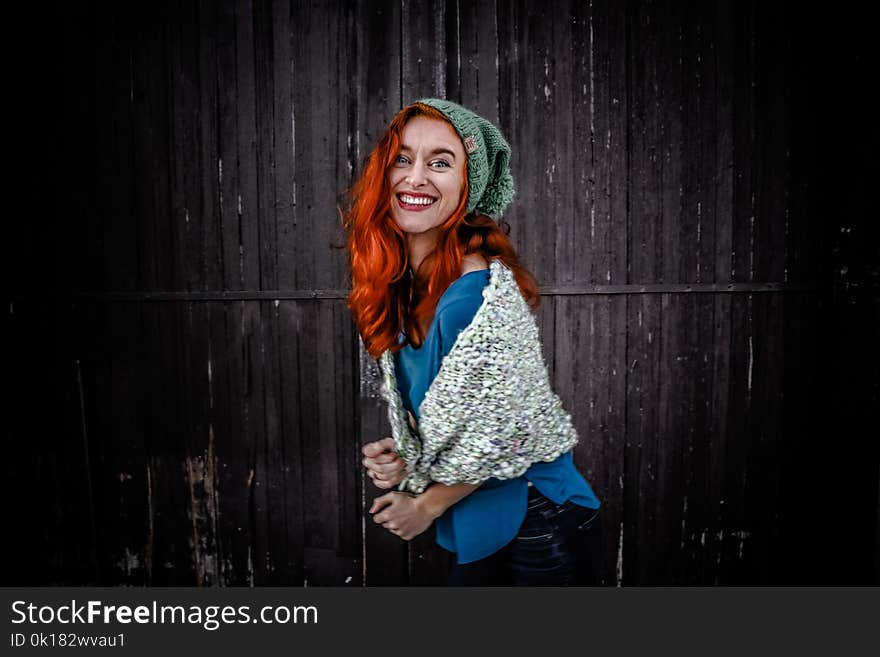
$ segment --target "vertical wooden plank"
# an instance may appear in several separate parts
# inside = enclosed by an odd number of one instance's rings
[[[357,439],[356,400],[355,390],[358,367],[354,326],[347,308],[343,301],[333,300],[323,302],[329,307],[332,328],[335,370],[331,375],[334,382],[333,395],[329,401],[335,414],[336,432],[338,448],[336,469],[339,473],[338,490],[340,514],[338,557],[339,574],[334,577],[333,582],[353,586],[363,585],[363,538],[361,528],[361,490],[362,484],[361,445]]]
[[[114,147],[102,151],[106,156],[100,159],[112,170],[108,173],[108,185],[103,187],[106,191],[109,204],[107,211],[119,220],[105,222],[102,258],[106,264],[105,275],[95,289],[112,289],[129,290],[137,287],[137,271],[139,258],[134,205],[133,118],[130,98],[132,93],[130,40],[131,26],[126,19],[115,12],[108,12],[108,20],[113,25],[106,31],[110,51],[104,60],[108,78],[114,82],[112,89],[113,99],[109,109],[112,115],[112,122],[108,123],[103,133],[110,135]]]
[[[22,543],[25,552],[6,581],[30,586],[89,583],[96,585],[102,581],[100,543],[97,525],[101,520],[100,507],[102,501],[96,494],[102,482],[96,479],[95,467],[98,463],[94,439],[97,405],[90,383],[97,380],[106,365],[99,353],[101,331],[80,332],[82,326],[102,326],[103,316],[90,304],[76,305],[66,317],[60,313],[61,303],[57,307],[57,318],[63,318],[65,339],[59,339],[57,351],[47,354],[56,361],[33,359],[51,335],[44,330],[34,331],[42,305],[32,302],[17,302],[10,309],[11,339],[24,348],[33,339],[32,348],[20,349],[28,362],[19,366],[14,356],[10,367],[24,396],[17,400],[13,392],[10,408],[31,410],[35,393],[39,390],[51,391],[54,383],[63,392],[64,414],[30,413],[10,428],[9,435],[27,457],[20,461],[14,456],[9,458],[7,478],[13,486],[19,472],[25,473],[36,493],[32,506],[12,505],[21,514],[19,526],[31,533],[32,541]],[[35,509],[53,511],[53,518],[35,517]],[[66,362],[75,367],[69,380],[64,376]]]
[[[628,123],[629,106],[627,40],[627,8],[614,3],[601,3],[594,6],[587,27],[590,31],[590,86],[587,92],[593,151],[588,217],[580,217],[581,221],[588,222],[591,258],[588,270],[585,263],[575,270],[580,279],[599,284],[618,284],[628,282],[628,185],[630,174]],[[607,384],[601,386],[597,401],[603,415],[594,426],[600,431],[604,428],[606,442],[592,467],[597,468],[596,491],[603,504],[603,579],[606,584],[621,584],[628,564],[624,562],[624,473],[627,432],[627,316],[628,298],[622,295],[608,297],[602,304],[592,304],[591,342],[588,348],[592,371],[605,372]],[[578,447],[576,462],[580,463]]]
[[[151,437],[149,460],[146,467],[150,493],[150,531],[152,538],[152,578],[157,585],[217,585],[214,557],[218,546],[216,520],[215,487],[212,467],[207,458],[209,398],[210,365],[207,361],[207,326],[199,315],[206,310],[201,304],[144,303],[145,307],[155,316],[156,330],[163,344],[160,357],[148,366],[150,379],[155,382],[156,428]]]
[[[346,383],[337,376],[346,350],[340,346],[340,338],[346,334],[338,329],[331,330],[334,314],[332,302],[311,302],[305,326],[305,344],[310,353],[300,352],[300,363],[313,363],[314,378],[302,386],[301,395],[309,402],[303,404],[304,412],[310,411],[311,419],[304,413],[303,417],[310,424],[303,426],[303,442],[307,457],[303,478],[307,499],[312,500],[305,508],[306,550],[306,577],[309,584],[338,585],[355,583],[360,580],[360,543],[351,526],[357,516],[356,479],[361,475],[351,452],[358,448],[350,439],[352,424],[344,409],[337,407],[338,401],[352,398],[344,392]]]
[[[790,123],[792,112],[789,104],[791,92],[791,37],[787,27],[790,23],[783,3],[758,3],[755,22],[756,40],[755,64],[756,160],[758,171],[755,182],[756,205],[755,212],[755,275],[759,281],[785,281],[788,256],[785,249],[789,229],[788,208],[788,189],[790,182]]]
[[[364,546],[363,581],[366,586],[406,585],[409,581],[409,551],[406,544],[374,522],[367,512],[374,499],[386,492],[374,486],[361,472],[362,510],[362,526]],[[359,417],[359,432],[362,444],[391,435],[380,391],[382,379],[377,363],[363,350],[363,342],[358,339],[360,366],[359,405],[361,410]],[[432,529],[428,534],[433,535]]]
[[[617,528],[621,520],[621,494],[622,461],[620,451],[623,444],[623,408],[616,406],[623,400],[625,324],[612,325],[610,321],[620,313],[612,309],[612,304],[623,305],[623,297],[561,296],[556,298],[556,369],[553,384],[565,407],[571,414],[581,439],[574,452],[575,464],[590,483],[602,503],[603,541],[604,549],[602,577],[606,584],[614,582]]]
[[[200,230],[200,245],[203,269],[200,284],[204,290],[221,290],[223,283],[223,268],[220,235],[219,205],[222,174],[222,164],[218,150],[218,109],[216,19],[217,5],[212,2],[199,2],[197,10],[198,20],[198,128],[197,133],[199,164],[199,178],[201,202],[197,219]]]
[[[335,410],[337,385],[336,368],[342,364],[337,363],[335,343],[339,335],[327,329],[332,325],[332,307],[326,302],[312,301],[304,314],[304,333],[299,356],[300,362],[314,378],[300,387],[302,405],[304,461],[303,485],[306,497],[311,502],[304,507],[306,544],[305,553],[306,581],[310,584],[343,584],[347,578],[357,576],[355,555],[348,557],[340,553],[341,520],[347,513],[341,509],[341,482],[345,481],[345,473],[339,471],[340,455],[348,437],[340,434]]]
[[[697,97],[693,106],[694,119],[700,131],[699,169],[692,174],[697,180],[690,206],[696,205],[699,238],[697,248],[695,281],[719,281],[730,268],[730,224],[724,220],[730,216],[730,187],[732,180],[732,155],[730,117],[732,98],[726,65],[732,47],[728,19],[721,13],[729,9],[728,3],[718,3],[704,8],[696,20],[696,33],[692,31]],[[703,352],[698,364],[696,413],[697,439],[690,447],[685,467],[691,475],[688,485],[688,515],[685,519],[685,545],[684,582],[689,583],[706,582],[713,553],[705,548],[707,540],[711,541],[720,511],[720,496],[716,493],[720,478],[719,457],[723,452],[725,426],[719,426],[719,416],[723,417],[727,377],[725,352],[728,345],[725,318],[731,303],[729,295],[699,297],[697,310],[701,331]]]
[[[362,373],[359,338],[345,299],[332,302],[333,318],[333,332],[342,376],[336,375],[339,394],[335,408],[341,448],[339,454],[341,519],[339,552],[345,573],[341,579],[343,585],[366,586],[367,546],[365,534],[365,501],[361,446],[364,441],[361,429],[361,409],[360,386]],[[345,161],[337,157],[337,181],[333,189],[337,212],[334,237],[335,247],[345,244],[343,225],[346,193],[358,176],[360,160],[365,149],[360,142],[360,132],[366,123],[361,115],[367,74],[364,70],[364,47],[373,45],[362,28],[365,9],[360,2],[348,3],[340,22],[341,40],[350,46],[339,49],[346,53],[344,73],[340,73],[340,81],[344,76],[346,84],[337,85],[337,93],[342,94],[344,110],[339,113],[339,137],[337,144],[339,154],[345,153]],[[332,278],[336,286],[346,290],[351,284],[346,250],[338,249],[336,253],[335,272]],[[387,28],[372,34],[373,37],[393,35]],[[373,117],[368,123],[372,126],[383,117]],[[344,136],[344,149],[339,141]]]
[[[161,346],[155,316],[150,316],[138,303],[103,308],[104,326],[115,328],[103,337],[102,342],[110,347],[106,354],[106,368],[96,383],[97,392],[91,414],[97,467],[94,473],[98,504],[99,561],[102,581],[111,584],[144,585],[146,577],[144,562],[146,542],[147,496],[144,450],[145,440],[157,430],[157,418],[147,411],[159,382],[147,364],[147,354],[158,353]]]
[[[729,416],[732,359],[730,350],[732,330],[731,315],[735,295],[714,295],[711,302],[712,312],[712,329],[711,333],[713,349],[710,372],[713,385],[708,398],[710,422],[708,426],[708,478],[706,495],[707,503],[706,519],[698,539],[702,554],[701,581],[720,585],[722,581],[719,571],[721,555],[716,545],[715,537],[723,524],[725,516],[725,459],[729,437],[731,433],[727,420]]]
[[[820,181],[820,159],[825,141],[815,137],[821,133],[820,123],[824,114],[815,110],[826,99],[834,99],[834,94],[823,85],[815,83],[815,79],[837,80],[842,85],[839,76],[829,72],[836,62],[821,56],[811,42],[811,35],[818,29],[827,29],[826,17],[818,18],[815,12],[798,13],[794,16],[786,17],[791,27],[791,52],[788,72],[790,83],[789,95],[790,115],[786,122],[790,133],[790,151],[787,156],[790,173],[786,209],[786,240],[784,281],[817,286],[823,278],[823,269],[827,264],[827,257],[821,247],[828,235],[825,222],[820,218],[824,213],[821,207],[822,190],[824,181]],[[798,74],[802,67],[814,72],[812,77]],[[835,158],[826,156],[821,160],[830,164]],[[835,226],[835,230],[846,230],[845,226]]]
[[[317,375],[323,359],[327,357],[326,353],[318,353],[318,335],[324,329],[319,324],[319,302],[309,302],[303,306],[302,329],[298,358],[303,374],[310,377],[300,384],[299,397],[303,454],[302,468],[304,498],[309,502],[304,505],[305,548],[328,550],[331,546],[338,509],[334,506],[329,507],[325,516],[323,504],[317,501],[333,499],[333,483],[323,471],[324,464],[328,462],[327,451],[331,449],[329,435],[326,440],[318,426],[321,421],[319,408],[321,391],[318,385]],[[314,582],[316,576],[320,577],[318,556],[305,552],[305,583]]]
[[[651,581],[651,561],[644,553],[646,546],[653,545],[656,526],[656,469],[658,408],[657,390],[660,355],[659,328],[662,298],[654,295],[633,295],[628,302],[627,389],[627,431],[624,472],[626,526],[623,532],[623,562],[629,562],[623,581]],[[628,60],[630,64],[629,115],[630,161],[628,230],[628,282],[634,284],[660,280],[661,270],[656,245],[660,243],[661,197],[661,180],[656,148],[659,137],[658,116],[653,91],[657,78],[657,32],[652,28],[650,8],[633,8],[628,18]]]
[[[701,282],[715,279],[716,197],[720,174],[713,166],[718,156],[717,108],[722,101],[717,94],[718,84],[715,53],[718,36],[714,19],[715,6],[702,6],[689,9],[684,24],[684,55],[686,59],[688,89],[684,110],[687,128],[684,133],[685,153],[684,211],[691,219],[695,232],[691,237],[695,244],[693,251],[686,254],[680,280]],[[695,332],[689,348],[692,360],[690,423],[682,467],[686,477],[681,524],[681,582],[694,585],[701,581],[705,549],[704,544],[710,521],[710,449],[714,438],[711,399],[717,382],[712,376],[716,351],[714,325],[714,298],[710,295],[698,294],[693,300],[692,310],[684,315],[695,320]]]
[[[266,521],[270,506],[269,493],[269,439],[267,423],[266,382],[263,372],[262,317],[261,312],[262,301],[250,300],[244,303],[241,327],[244,353],[241,374],[244,378],[243,411],[243,430],[245,441],[250,447],[248,462],[248,521],[251,533],[248,548],[250,577],[255,585],[265,581],[271,568],[269,552],[271,530]]]
[[[192,5],[187,5],[176,12],[168,27],[169,95],[169,111],[172,138],[171,175],[171,196],[174,253],[171,258],[177,265],[175,277],[181,290],[196,290],[201,288],[202,257],[199,247],[198,222],[200,218],[197,138],[196,129],[198,122],[197,97],[197,29],[195,23],[195,13]]]
[[[574,128],[575,99],[579,92],[574,87],[577,81],[572,63],[572,52],[583,52],[582,42],[577,35],[579,26],[576,7],[584,3],[573,3],[552,13],[548,59],[544,61],[545,73],[544,97],[554,103],[551,153],[556,157],[548,172],[551,196],[553,222],[556,228],[555,265],[552,275],[558,284],[575,281],[575,261],[577,257],[577,246],[583,243],[581,228],[583,224],[579,215],[582,210],[583,187],[580,183],[585,177],[580,169],[588,160],[583,154],[588,151],[589,143],[582,133],[576,134]]]
[[[716,557],[717,578],[720,584],[726,584],[737,579],[742,573],[737,570],[738,550],[724,539],[726,530],[731,527],[744,525],[744,490],[748,482],[746,478],[747,444],[753,418],[752,409],[752,387],[754,371],[754,343],[752,326],[754,309],[754,294],[736,295],[732,301],[728,316],[730,321],[729,374],[725,451],[722,460],[723,473],[720,500],[720,520],[718,530],[713,538],[713,551]]]
[[[205,304],[160,304],[154,305],[161,319],[163,332],[170,335],[173,342],[164,350],[170,357],[169,362],[163,363],[157,374],[161,389],[174,396],[169,404],[172,410],[164,416],[162,431],[169,443],[163,452],[170,462],[167,474],[173,477],[171,485],[176,487],[179,476],[185,486],[180,496],[188,526],[177,535],[187,537],[188,571],[191,575],[190,583],[199,586],[213,586],[220,583],[217,530],[218,508],[218,488],[216,479],[215,436],[213,429],[213,366],[207,318],[208,310]],[[173,509],[171,501],[165,503],[160,498],[159,503]]]
[[[443,98],[447,97],[446,82],[447,59],[446,44],[446,3],[441,0],[431,0],[424,3],[416,3],[402,2],[400,7],[401,29],[400,81],[402,102],[406,104],[423,97],[434,97]]]
[[[262,143],[258,138],[257,109],[257,74],[254,39],[257,32],[252,1],[243,0],[235,4],[235,23],[236,31],[235,46],[236,64],[237,162],[237,172],[239,183],[236,199],[239,231],[239,260],[243,289],[251,290],[262,289],[261,262],[263,255],[261,239],[260,206],[258,202],[258,151],[262,149]]]
[[[101,352],[105,345],[101,331],[93,331],[88,333],[82,332],[78,347],[79,357],[79,381],[81,400],[81,425],[89,455],[90,476],[93,499],[93,511],[95,520],[94,551],[95,570],[94,579],[96,583],[105,583],[110,581],[106,567],[106,542],[107,536],[102,525],[106,513],[105,506],[107,497],[104,493],[105,481],[103,474],[103,463],[106,458],[103,453],[105,413],[98,412],[102,407],[102,387],[109,379],[109,369],[106,355]],[[96,326],[107,326],[107,309],[97,304],[93,305],[83,304],[82,315],[88,318]],[[51,458],[51,453],[44,458]]]
[[[94,257],[82,258],[92,264],[82,267],[81,289],[131,289],[136,285],[133,268],[137,266],[136,244],[133,234],[135,225],[130,212],[133,180],[131,155],[130,94],[130,61],[127,38],[130,27],[120,12],[100,11],[94,17],[98,36],[92,42],[98,50],[94,67],[91,72],[94,77],[93,83],[101,99],[95,106],[94,146],[86,150],[100,154],[95,163],[95,189],[101,190],[96,199],[99,211],[93,213],[91,220],[81,223],[86,232],[86,254],[94,248]],[[63,59],[68,63],[70,71],[82,70],[65,55]]]
[[[149,127],[149,139],[146,143],[149,155],[150,174],[143,178],[149,183],[157,252],[150,256],[155,259],[158,278],[156,289],[178,289],[179,282],[175,277],[175,267],[170,265],[168,255],[173,253],[175,227],[171,207],[171,194],[169,165],[171,142],[171,118],[168,111],[169,101],[167,74],[167,61],[168,51],[165,26],[167,19],[164,9],[151,14],[149,22],[147,49],[150,53],[145,73],[148,78],[146,105],[146,115]]]
[[[129,73],[131,81],[130,98],[132,122],[133,196],[133,215],[137,228],[138,258],[138,271],[137,286],[141,289],[159,289],[161,274],[158,269],[157,254],[160,248],[157,237],[156,210],[152,189],[152,169],[154,164],[151,157],[151,118],[149,109],[151,76],[150,59],[153,50],[143,25],[137,23],[139,18],[136,13],[132,18],[136,25],[131,35],[130,69]]]
[[[272,3],[272,72],[273,86],[272,111],[272,164],[275,177],[271,210],[276,224],[276,245],[278,273],[277,286],[283,288],[296,287],[299,281],[297,272],[307,267],[308,252],[297,253],[298,221],[302,219],[296,208],[298,185],[309,186],[315,182],[309,176],[309,166],[299,166],[306,161],[296,156],[296,122],[301,109],[295,99],[294,90],[301,86],[311,92],[312,81],[309,74],[318,64],[310,58],[313,52],[309,41],[296,32],[319,33],[326,39],[333,26],[325,23],[322,29],[310,29],[310,23],[294,12],[304,4],[278,0]],[[318,244],[305,240],[311,249],[318,250]],[[319,61],[326,53],[315,53]],[[313,284],[306,280],[305,285]]]
[[[732,135],[734,175],[732,191],[732,238],[731,269],[728,281],[755,281],[755,209],[756,197],[754,183],[758,171],[753,159],[755,151],[755,8],[750,5],[735,9],[731,17],[731,28],[738,37],[733,43],[731,78],[733,89]],[[727,577],[735,581],[744,574],[737,566],[739,546],[723,540],[725,529],[744,525],[744,496],[747,483],[746,465],[754,414],[752,410],[752,388],[754,369],[754,294],[739,295],[731,310],[731,394],[728,419],[730,432],[726,447],[722,526],[717,535],[720,576],[723,583]]]
[[[624,471],[624,499],[626,522],[623,533],[624,552],[621,559],[628,564],[622,583],[651,581],[652,567],[648,546],[653,546],[657,519],[656,463],[658,444],[658,424],[657,385],[659,374],[660,351],[655,342],[655,332],[659,324],[662,298],[654,295],[639,295],[628,303],[628,322],[629,330],[627,352],[628,373],[627,382],[627,432]]]
[[[500,96],[498,72],[499,65],[498,16],[497,2],[493,0],[471,3],[450,0],[446,2],[447,49],[446,98],[459,102],[498,125]],[[519,155],[515,150],[514,157]]]
[[[241,190],[239,141],[239,99],[238,78],[240,74],[237,67],[237,6],[232,3],[221,3],[216,10],[217,104],[218,199],[218,232],[222,261],[222,290],[243,290],[243,256],[241,238]]]
[[[602,168],[601,155],[597,152],[602,140],[597,134],[596,99],[595,78],[601,74],[601,64],[596,61],[597,49],[593,22],[594,8],[587,3],[577,3],[571,8],[570,37],[561,43],[574,55],[572,68],[565,71],[561,81],[571,90],[568,105],[570,109],[570,150],[563,150],[561,154],[567,158],[560,161],[561,172],[571,171],[566,177],[570,180],[571,208],[559,218],[566,223],[560,247],[563,251],[562,258],[567,262],[557,272],[558,281],[597,282],[597,277],[589,275],[591,271],[607,269],[607,251],[599,247],[604,240],[596,235],[596,206],[602,202],[598,200],[597,174]],[[558,52],[557,59],[566,62],[570,57],[564,52]]]
[[[292,569],[288,562],[298,552],[288,541],[286,502],[286,481],[285,436],[281,419],[281,407],[283,403],[280,387],[281,373],[278,366],[279,342],[281,338],[278,333],[279,301],[261,301],[258,305],[258,338],[259,354],[255,364],[257,371],[253,373],[260,379],[259,395],[261,399],[262,429],[265,435],[263,444],[257,447],[257,451],[263,453],[262,464],[255,469],[256,486],[259,491],[258,504],[264,508],[254,510],[254,523],[262,527],[257,533],[265,542],[257,547],[255,565],[258,581],[264,585],[284,585],[295,573],[295,565]]]
[[[358,173],[392,117],[404,102],[401,96],[401,5],[394,0],[372,3],[358,2],[358,24],[363,25],[358,42],[358,77],[362,86],[358,99],[355,160],[360,164]],[[408,579],[407,546],[395,536],[375,524],[367,511],[374,499],[384,493],[364,477],[361,468],[359,483],[361,495],[361,525],[363,548],[362,580],[366,586],[407,584]],[[355,335],[358,363],[357,431],[359,443],[363,444],[390,435],[385,407],[379,396],[380,375],[376,362],[364,351],[362,341]]]
[[[253,5],[253,14],[254,122],[253,134],[256,144],[254,163],[255,174],[254,178],[255,192],[253,200],[255,204],[259,244],[259,289],[278,289],[278,236],[275,209],[276,173],[274,167],[275,152],[273,143],[275,123],[273,43],[274,17],[269,3],[258,2]]]
[[[500,106],[500,119],[510,142],[518,148],[512,163],[514,180],[518,181],[516,202],[509,211],[512,237],[524,261],[542,284],[552,284],[556,273],[554,259],[558,237],[556,227],[561,201],[560,174],[556,170],[557,164],[554,149],[559,148],[556,137],[557,122],[568,120],[557,115],[554,87],[556,72],[554,58],[554,31],[553,14],[546,6],[519,2],[499,7],[498,17],[499,33],[499,50],[506,59],[502,59],[499,67],[500,87],[514,99],[511,105],[503,101]],[[533,154],[525,150],[536,143],[543,146]]]
[[[786,208],[787,204],[789,132],[788,85],[777,82],[788,78],[790,47],[787,29],[779,36],[777,32],[785,22],[784,8],[758,4],[754,21],[755,41],[755,168],[753,193],[755,197],[753,239],[754,276],[759,280],[779,281],[785,278]],[[756,300],[752,340],[754,349],[753,412],[754,422],[748,436],[747,476],[751,479],[745,491],[745,518],[753,522],[727,529],[738,534],[738,551],[749,578],[759,582],[769,579],[769,548],[775,538],[779,473],[778,455],[782,431],[780,402],[782,394],[780,387],[783,347],[779,342],[782,334],[782,299],[777,295],[763,295]]]
[[[701,576],[705,550],[703,546],[704,536],[710,523],[711,499],[709,495],[710,451],[714,437],[711,404],[714,390],[720,383],[712,377],[715,353],[714,299],[709,295],[700,294],[694,300],[695,307],[693,311],[697,333],[694,337],[692,368],[696,374],[692,375],[692,418],[682,468],[687,474],[686,486],[687,508],[683,513],[681,551],[682,549],[681,582],[688,585],[697,584],[703,581]]]
[[[209,303],[207,309],[207,321],[212,343],[217,345],[218,354],[210,360],[215,421],[212,425],[217,462],[217,487],[221,512],[218,518],[218,554],[220,579],[225,586],[254,585],[251,542],[251,494],[255,476],[252,460],[252,443],[247,428],[246,402],[248,374],[246,367],[246,351],[247,347],[245,325],[247,301],[224,303]]]
[[[714,6],[709,18],[716,38],[711,67],[717,74],[715,87],[716,101],[708,129],[717,133],[717,146],[714,159],[708,163],[715,173],[713,209],[715,241],[711,264],[714,282],[721,283],[733,281],[733,239],[734,187],[737,176],[734,165],[734,91],[733,61],[738,35],[731,29],[733,7],[726,2]],[[721,555],[715,538],[725,523],[725,486],[724,463],[730,431],[727,421],[730,403],[732,330],[731,315],[736,295],[718,294],[712,299],[712,344],[711,379],[714,383],[709,397],[710,415],[708,450],[707,517],[698,537],[702,555],[701,582],[722,583],[720,568]]]
[[[290,22],[309,37],[294,39],[291,64],[294,83],[291,87],[291,110],[286,103],[277,109],[285,115],[276,119],[278,161],[290,156],[281,150],[289,134],[296,154],[293,160],[295,184],[292,200],[286,187],[277,211],[295,204],[295,230],[288,227],[290,212],[278,217],[282,254],[295,254],[297,285],[303,288],[342,288],[348,276],[344,250],[337,248],[343,244],[342,228],[336,209],[338,195],[351,183],[353,155],[348,133],[352,122],[349,87],[357,76],[356,68],[350,68],[345,44],[351,41],[348,9],[335,8],[320,3],[296,2]]]
[[[683,160],[689,155],[684,149],[683,133],[690,127],[683,125],[682,98],[688,90],[682,82],[685,75],[682,36],[684,18],[679,2],[657,7],[651,14],[652,29],[657,31],[657,51],[654,57],[663,65],[657,67],[647,82],[653,85],[652,102],[659,119],[653,153],[659,185],[658,196],[659,227],[655,270],[660,275],[656,282],[677,283],[686,280],[694,258],[695,222],[683,206],[683,191],[687,183],[684,176]],[[657,392],[659,409],[657,436],[661,442],[656,453],[656,529],[650,581],[661,583],[676,583],[681,539],[681,521],[684,497],[682,463],[685,424],[689,415],[686,405],[689,394],[687,335],[682,329],[692,301],[689,295],[664,295],[662,299],[662,312],[659,323],[650,329],[656,338],[661,360]]]
[[[732,527],[727,530],[736,536],[738,553],[748,570],[748,578],[756,582],[772,581],[770,569],[771,549],[778,537],[778,502],[780,478],[780,450],[783,433],[782,421],[784,392],[782,388],[784,343],[783,338],[784,307],[782,295],[768,294],[762,297],[755,324],[756,350],[754,368],[754,393],[756,401],[755,420],[750,437],[752,445],[747,466],[751,483],[746,492],[746,521],[740,527]],[[782,230],[777,233],[782,238]]]
[[[685,403],[687,392],[686,380],[687,363],[682,363],[682,315],[688,303],[686,295],[663,294],[660,299],[662,311],[657,324],[649,329],[649,335],[653,334],[655,351],[659,351],[659,370],[656,384],[657,414],[657,445],[651,481],[641,485],[655,488],[656,499],[653,512],[655,516],[655,530],[652,542],[651,564],[647,581],[665,584],[676,584],[677,562],[680,548],[681,516],[683,511],[682,469],[682,414],[681,404]]]
[[[287,543],[285,555],[288,584],[301,585],[304,580],[304,551],[305,541],[303,520],[306,501],[303,487],[304,461],[302,449],[301,410],[298,400],[300,387],[308,382],[308,377],[304,377],[299,360],[299,345],[302,327],[302,303],[290,301],[277,304],[279,341],[278,350],[280,378],[280,407],[283,442],[283,521],[286,527]]]
[[[755,152],[755,44],[754,5],[738,6],[729,17],[729,28],[738,37],[732,42],[731,67],[728,71],[732,86],[732,144],[734,174],[733,189],[733,250],[728,281],[750,282],[755,280],[754,247],[755,196],[754,182],[755,174],[753,156]]]

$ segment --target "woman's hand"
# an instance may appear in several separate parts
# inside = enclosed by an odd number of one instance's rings
[[[373,516],[373,520],[404,540],[409,541],[429,528],[435,518],[422,503],[423,498],[400,492],[392,492],[375,499],[369,511]]]
[[[400,492],[392,492],[375,499],[369,511],[373,516],[374,521],[403,539],[408,541],[423,532],[450,507],[477,489],[480,485],[463,483],[448,485],[434,481],[421,495],[416,496]]]
[[[381,489],[389,489],[398,485],[405,478],[405,462],[394,450],[394,439],[389,437],[382,440],[369,443],[363,446],[362,451],[365,457],[362,462],[375,486]]]

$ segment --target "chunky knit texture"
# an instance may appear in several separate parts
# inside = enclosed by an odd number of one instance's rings
[[[519,289],[512,272],[498,260],[491,260],[490,280],[483,292],[483,302],[471,322],[459,335],[427,391],[419,409],[419,431],[412,431],[397,385],[393,356],[390,351],[383,352],[379,360],[384,379],[381,393],[388,404],[388,415],[397,451],[407,463],[407,476],[399,489],[421,494],[432,480],[445,484],[464,483],[477,484],[491,477],[508,479],[520,476],[535,462],[553,460],[576,445],[578,438],[570,417],[551,388],[541,349],[537,324]]]
[[[499,130],[494,124],[471,111],[451,101],[426,97],[416,102],[431,106],[441,112],[452,123],[463,142],[468,156],[468,173],[469,195],[467,213],[474,211],[492,216],[499,216],[513,199],[515,191],[513,179],[509,168],[511,149]]]

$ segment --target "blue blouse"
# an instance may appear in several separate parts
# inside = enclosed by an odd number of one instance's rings
[[[589,485],[575,467],[570,450],[551,462],[534,463],[521,477],[505,480],[491,478],[483,482],[480,487],[448,509],[435,523],[438,545],[457,554],[457,563],[467,563],[484,558],[498,551],[515,537],[525,516],[529,481],[547,498],[558,504],[568,501],[590,508],[598,508],[600,503]],[[418,421],[420,405],[444,358],[451,350],[460,331],[469,325],[483,301],[482,290],[489,281],[489,269],[466,273],[450,285],[440,299],[423,345],[417,349],[408,344],[396,354],[395,362],[398,385],[404,406]]]

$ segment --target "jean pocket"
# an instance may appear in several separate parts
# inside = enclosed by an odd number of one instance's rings
[[[522,524],[515,538],[516,541],[526,544],[532,544],[552,540],[555,528],[542,514],[530,511],[526,515]]]
[[[584,507],[582,507],[583,510],[578,515],[576,519],[576,530],[579,532],[586,532],[591,530],[595,525],[599,515],[599,509],[595,509]]]
[[[552,541],[554,536],[553,532],[549,532],[532,536],[527,536],[519,535],[515,537],[515,541],[524,546],[537,545],[544,543],[548,543]]]

